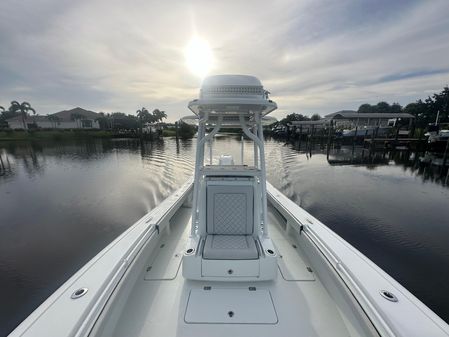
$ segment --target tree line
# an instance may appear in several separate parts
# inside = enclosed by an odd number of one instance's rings
[[[449,87],[445,86],[441,92],[429,96],[424,100],[420,99],[403,107],[398,103],[389,104],[389,103],[383,101],[376,104],[377,105],[363,104],[358,109],[358,113],[409,113],[415,117],[415,126],[419,128],[425,128],[430,124],[437,123],[449,123]]]
[[[389,104],[383,101],[374,105],[368,104],[362,104],[358,109],[358,113],[398,113],[402,112],[412,114],[415,118],[415,126],[419,128],[425,128],[431,123],[435,123],[438,115],[438,123],[449,123],[449,87],[445,86],[442,91],[429,96],[425,100],[420,99],[403,107],[398,103]],[[101,129],[141,129],[147,123],[153,124],[161,122],[168,117],[165,112],[155,108],[151,113],[144,107],[136,111],[136,115],[126,114],[121,112],[105,113],[100,113],[100,117],[97,118]],[[36,114],[36,110],[27,102],[12,101],[10,107],[6,109],[0,105],[0,126],[4,126],[9,118],[20,116],[25,130],[27,129],[26,120],[28,116]],[[310,120],[314,121],[322,119],[319,114],[314,114],[310,117],[299,113],[291,113],[278,122],[285,125],[293,121],[306,121]],[[57,116],[47,115],[50,121],[56,125],[58,121]],[[73,114],[72,120],[81,120],[85,117],[80,114]]]
[[[163,111],[157,108],[150,112],[144,106],[142,108],[136,111],[136,115],[121,113],[123,112],[103,113],[104,112],[99,113],[100,116],[96,119],[99,123],[100,129],[124,129],[133,130],[141,129],[146,124],[160,123],[167,118],[167,114]],[[27,118],[32,115],[36,115],[36,110],[32,107],[30,103],[26,102],[19,103],[18,101],[12,101],[9,108],[7,109],[0,105],[0,127],[7,127],[7,120],[11,118],[19,116],[21,119],[24,129],[28,130]],[[47,118],[55,129],[60,120],[59,116],[47,114]],[[71,120],[76,121],[78,127],[79,127],[78,123],[87,117],[80,113],[73,113],[71,116]]]
[[[155,109],[150,113],[144,106],[142,108],[136,111],[136,115],[129,114],[127,115],[121,112],[105,113],[101,112],[97,120],[101,129],[118,129],[135,130],[140,129],[141,132],[143,127],[147,123],[151,124],[160,123],[167,118],[167,114],[163,111],[159,109]]]
[[[403,112],[409,113],[415,116],[415,122],[417,127],[423,128],[432,123],[435,123],[438,115],[438,123],[449,123],[449,88],[447,85],[441,92],[433,94],[432,96],[428,96],[424,101],[420,99],[413,103],[409,104],[403,108]]]
[[[293,121],[316,121],[321,119],[322,117],[318,114],[314,114],[310,117],[307,116],[302,114],[296,113],[290,113],[292,114],[288,114],[285,118],[281,119],[278,123],[285,125],[286,125],[292,122]]]
[[[439,123],[449,123],[449,87],[445,86],[441,92],[433,94],[432,96],[428,96],[425,100],[420,99],[403,107],[398,103],[389,104],[386,102],[380,102],[374,105],[368,104],[362,104],[357,111],[360,113],[397,113],[402,112],[412,114],[415,118],[415,127],[424,128],[431,124],[438,122]]]

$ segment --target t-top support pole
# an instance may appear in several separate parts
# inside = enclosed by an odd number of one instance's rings
[[[262,216],[261,222],[262,228],[262,233],[265,238],[268,234],[268,230],[266,226],[267,222],[267,212],[266,181],[265,160],[263,139],[263,135],[261,121],[260,113],[256,111],[255,116],[255,122],[258,127],[258,136],[252,133],[247,126],[243,115],[239,115],[240,124],[244,133],[251,139],[252,139],[259,149],[260,151],[260,170],[261,174],[260,179],[261,188]]]
[[[198,228],[199,222],[199,218],[198,199],[201,171],[204,165],[204,146],[206,142],[212,139],[218,132],[220,130],[223,119],[223,116],[219,116],[216,125],[212,131],[205,137],[205,129],[208,118],[208,113],[206,113],[204,118],[200,118],[199,123],[198,139],[197,142],[196,158],[193,199],[192,220],[191,235],[194,235]]]

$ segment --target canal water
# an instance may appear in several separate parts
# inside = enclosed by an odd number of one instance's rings
[[[98,140],[70,142],[24,143],[12,142],[0,144],[0,151],[4,168],[0,173],[0,335],[6,335],[68,278],[111,241],[186,181],[193,171],[195,154],[195,140],[176,141],[166,138],[159,142],[143,143],[137,140]],[[449,323],[449,244],[449,188],[435,170],[420,167],[417,155],[405,152],[370,155],[360,148],[345,148],[332,150],[328,157],[325,150],[304,151],[298,145],[268,140],[266,146],[268,180],[294,201],[299,204],[348,241],[385,270]],[[231,154],[240,163],[240,140],[235,136],[218,135],[213,142],[214,155],[221,153]],[[249,163],[252,152],[252,145],[245,140],[245,162]]]

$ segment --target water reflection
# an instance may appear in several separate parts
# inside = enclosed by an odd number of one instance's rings
[[[369,151],[363,148],[358,148],[345,147],[333,150],[326,159],[330,165],[355,165],[364,166],[368,168],[383,165],[388,165],[390,161],[389,156],[387,156],[387,153],[376,153],[369,155]]]
[[[4,290],[0,306],[0,335],[6,334],[80,267],[112,240],[181,185],[193,173],[195,153],[195,140],[164,139],[156,142],[142,142],[136,138],[87,141],[24,143],[14,142],[0,143],[0,152],[3,164],[0,176],[0,286]],[[312,148],[268,140],[266,146],[267,174],[269,181],[294,201],[305,208],[372,259],[446,319],[449,317],[448,290],[437,294],[433,289],[446,289],[444,281],[449,278],[449,268],[440,267],[449,265],[449,250],[446,243],[449,233],[449,189],[442,185],[444,180],[438,169],[420,165],[420,155],[407,152],[390,152],[370,154],[358,147],[332,149],[328,157],[325,145]],[[240,163],[240,136],[215,137],[212,161],[217,162],[219,154],[231,154]],[[245,139],[244,163],[250,165],[253,152],[252,143]],[[209,151],[204,159],[209,162]]]
[[[0,149],[0,179],[4,179],[9,177],[13,175],[14,173],[13,168],[11,165],[10,155],[5,151],[2,149]]]
[[[418,177],[419,176],[423,182],[429,182],[438,183],[447,186],[449,181],[449,172],[448,168],[441,165],[441,160],[428,153],[419,152],[415,152],[408,150],[371,151],[360,146],[347,146],[331,148],[329,152],[326,151],[326,144],[322,143],[314,144],[310,144],[303,141],[301,146],[301,141],[296,140],[294,143],[284,143],[284,145],[296,151],[305,155],[307,159],[312,158],[313,155],[319,155],[326,154],[328,164],[332,166],[342,166],[346,165],[353,166],[362,166],[370,170],[377,168],[375,167],[392,165],[402,167],[404,171],[408,171]],[[439,165],[431,165],[432,160]]]

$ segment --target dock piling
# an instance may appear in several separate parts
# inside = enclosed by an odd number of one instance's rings
[[[442,169],[443,171],[446,165],[447,159],[447,158],[449,150],[449,137],[446,144],[446,146],[443,157],[442,165]],[[449,172],[449,169],[448,170]]]
[[[333,124],[331,120],[328,131],[327,148],[327,158],[329,158],[330,149],[331,137],[331,133]]]
[[[355,144],[357,140],[357,136],[358,126],[356,126],[354,135],[352,145],[352,156],[354,156],[355,146]]]
[[[1,168],[0,166],[1,171],[5,171],[5,168],[4,163],[2,158],[2,154],[0,152],[0,162]]]

